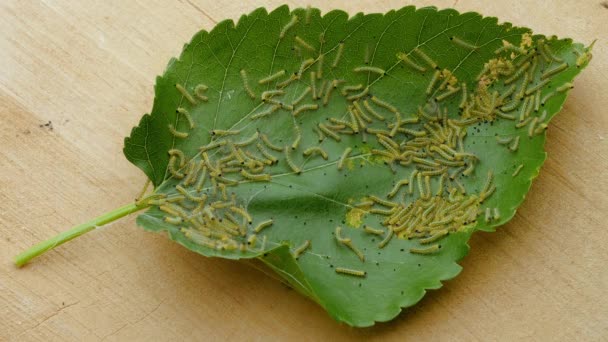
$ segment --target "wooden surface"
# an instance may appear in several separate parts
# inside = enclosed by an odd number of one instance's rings
[[[475,234],[461,275],[389,323],[366,329],[355,329],[335,323],[320,307],[260,272],[241,263],[203,258],[171,242],[164,236],[147,233],[134,224],[134,215],[61,246],[19,271],[11,265],[11,258],[18,252],[73,225],[133,200],[145,181],[144,175],[122,156],[123,139],[152,104],[154,77],[163,71],[166,63],[199,28],[209,29],[225,18],[235,19],[259,6],[276,7],[281,1],[130,1],[2,0],[0,8],[0,340],[24,341],[247,340],[287,339],[302,340],[387,339],[487,341],[494,340],[600,340],[608,338],[608,108],[608,52],[606,45],[608,10],[599,0],[575,1],[420,1],[417,5],[452,6],[461,11],[474,11],[532,28],[535,32],[570,37],[586,44],[597,38],[592,65],[578,78],[562,113],[557,116],[548,130],[548,160],[515,219],[494,234]],[[412,3],[408,1],[343,1],[310,1],[325,11],[341,7],[353,14],[359,11],[380,12]],[[299,2],[288,1],[292,8]]]

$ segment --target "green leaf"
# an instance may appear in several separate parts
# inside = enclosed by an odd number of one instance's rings
[[[393,319],[403,308],[417,303],[428,289],[436,289],[461,271],[457,263],[468,251],[467,241],[475,230],[490,231],[512,218],[547,156],[543,150],[546,124],[561,109],[572,81],[591,58],[590,49],[570,41],[531,35],[531,31],[473,13],[409,7],[383,14],[358,14],[351,18],[340,10],[321,15],[318,9],[289,9],[285,6],[268,13],[263,8],[241,18],[236,26],[230,21],[221,22],[209,33],[202,31],[195,35],[178,59],[171,60],[163,76],[157,78],[153,109],[125,141],[124,155],[145,172],[155,186],[154,198],[145,202],[152,207],[138,218],[138,224],[151,231],[167,231],[170,238],[201,255],[234,259],[259,259],[304,295],[322,305],[334,319],[359,327]],[[352,128],[332,128],[340,142],[326,134],[320,143],[318,124],[333,125],[328,118],[346,120]],[[371,119],[351,117],[348,109],[356,103]],[[321,147],[328,155],[328,161],[316,154],[306,156],[302,153],[310,147]],[[289,153],[273,151],[260,138],[262,134]],[[292,111],[290,105],[310,87],[314,88]],[[411,182],[387,198],[399,181],[406,179]],[[281,90],[267,101],[261,99],[264,91]],[[255,226],[269,219],[273,224],[256,233]],[[365,273],[352,275],[337,272],[340,267]],[[254,181],[240,170],[255,174],[268,181]],[[311,244],[296,258],[296,250],[307,241]],[[392,231],[397,231],[384,247],[379,244]],[[388,131],[383,139],[374,134],[373,129]],[[390,201],[387,208],[370,196]],[[336,86],[325,101],[328,83]],[[386,120],[375,119],[367,105]],[[518,128],[520,113],[528,124]],[[273,75],[277,78],[263,84],[258,81]],[[222,136],[218,130],[226,130],[238,134]],[[379,231],[380,236],[366,231],[366,226]],[[529,100],[531,111],[521,109]],[[263,153],[275,155],[277,163]],[[323,96],[312,97],[321,89]],[[172,134],[169,124],[179,132]]]

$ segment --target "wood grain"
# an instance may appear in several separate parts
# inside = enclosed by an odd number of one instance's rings
[[[337,340],[354,339],[486,341],[491,340],[602,340],[608,336],[608,214],[608,119],[606,26],[608,11],[599,1],[513,1],[491,2],[479,0],[416,2],[417,6],[431,5],[481,13],[532,28],[535,32],[568,36],[587,44],[598,37],[591,66],[579,77],[562,113],[551,123],[547,142],[548,160],[515,219],[495,233],[474,235],[462,274],[392,321],[369,329],[355,329],[335,323],[322,309],[274,280],[244,264],[201,257],[169,241],[164,236],[147,233],[135,225],[133,216],[88,234],[45,255],[23,269],[13,268],[10,260],[18,252],[73,225],[133,200],[145,181],[144,175],[122,156],[123,139],[152,104],[154,76],[162,72],[169,58],[178,54],[182,46],[199,28],[209,29],[225,18],[235,19],[261,5],[274,9],[281,1],[125,1],[7,0],[0,2],[0,206],[0,341],[266,340]],[[406,5],[412,1],[345,1],[309,1],[326,12],[336,7],[355,12],[381,12]],[[292,8],[300,2],[288,1]]]

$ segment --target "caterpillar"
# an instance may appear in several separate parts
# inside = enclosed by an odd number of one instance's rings
[[[413,51],[421,58],[433,69],[438,69],[438,66],[428,55],[418,48],[415,48]]]
[[[319,130],[326,135],[330,137],[336,141],[339,142],[341,141],[341,137],[331,130],[325,125],[321,123],[319,123],[318,126]]]
[[[369,93],[369,87],[367,87],[363,89],[363,91],[357,94],[351,95],[347,97],[347,100],[350,101],[354,101],[361,98],[365,96]]]
[[[168,128],[169,130],[172,135],[177,138],[184,139],[188,137],[190,135],[186,132],[177,131],[173,125],[169,123]]]
[[[240,130],[229,130],[215,129],[211,131],[211,134],[214,136],[219,136],[219,137],[235,135],[239,134],[242,131]]]
[[[296,248],[293,253],[293,257],[296,259],[298,259],[301,254],[311,246],[311,242],[310,240],[306,240],[303,244]]]
[[[231,206],[229,209],[236,214],[237,214],[244,218],[250,225],[252,222],[252,218],[246,210],[241,207]]]
[[[265,84],[270,83],[285,75],[286,73],[286,71],[285,70],[281,70],[277,72],[259,80],[258,83],[261,85]]]
[[[176,84],[175,86],[176,88],[181,94],[184,98],[193,105],[197,104],[196,100],[192,96],[181,84]]]
[[[537,112],[540,110],[540,99],[541,91],[542,90],[538,89],[535,94],[534,97],[534,111]]]
[[[352,149],[351,147],[347,147],[343,152],[337,164],[338,170],[342,170],[344,163],[348,156],[352,151]]]
[[[265,145],[269,148],[273,150],[282,152],[283,150],[283,148],[279,146],[275,145],[271,142],[266,134],[260,134],[260,138]]]
[[[395,196],[398,192],[401,187],[401,186],[408,185],[410,180],[404,179],[396,183],[395,185],[391,191],[388,195],[389,198],[391,198]]]
[[[184,220],[180,217],[164,217],[164,222],[174,225],[178,225],[182,223],[183,221]]]
[[[566,91],[574,88],[573,84],[568,82],[557,88],[556,89],[557,92],[564,92]]]
[[[257,235],[253,234],[247,238],[247,245],[253,248],[255,248],[255,247],[257,240]]]
[[[516,177],[523,168],[524,166],[524,164],[520,164],[515,170],[512,174],[512,177]]]
[[[256,146],[260,153],[268,160],[273,164],[278,162],[278,159],[267,150],[266,149],[262,144],[258,143],[257,142]]]
[[[436,241],[449,234],[449,232],[447,229],[443,229],[436,232],[431,236],[427,238],[421,239],[418,242],[421,244],[428,244]]]
[[[385,121],[385,117],[381,115],[372,108],[368,101],[369,100],[364,100],[363,103],[364,106],[367,111],[375,118],[380,121]],[[367,132],[370,133],[372,132]]]
[[[425,72],[426,70],[427,69],[419,65],[410,59],[407,54],[406,54],[402,52],[398,52],[396,56],[397,56],[397,58],[403,62],[408,66],[420,72]]]
[[[345,238],[341,236],[341,227],[337,226],[335,230],[335,236],[337,241],[351,249],[358,257],[363,263],[365,260],[365,255],[353,245],[352,240],[349,238]]]
[[[203,84],[200,84],[195,87],[194,92],[196,97],[203,101],[208,101],[208,97],[203,94],[205,92],[209,89],[208,88],[207,86]]]
[[[337,273],[355,276],[360,277],[365,277],[367,273],[365,271],[357,270],[346,268],[340,267],[336,267],[335,272]]]
[[[299,175],[302,172],[300,168],[295,164],[291,158],[289,151],[290,151],[290,147],[289,146],[285,146],[284,151],[285,157],[288,165],[293,172]]]
[[[368,72],[375,73],[381,75],[385,75],[386,73],[387,72],[383,69],[377,67],[367,66],[359,66],[361,67],[357,67],[352,71],[357,72]]]
[[[563,71],[568,68],[568,64],[567,63],[563,63],[553,68],[548,70],[541,75],[541,80],[547,79],[548,78]]]
[[[324,160],[328,160],[328,154],[320,147],[310,147],[303,152],[304,156],[308,156],[313,154],[317,154],[321,155]]]
[[[263,181],[267,182],[271,181],[271,175],[269,174],[252,174],[248,172],[245,170],[241,170],[241,175],[245,178],[249,180],[258,182],[259,181]]]
[[[455,94],[460,91],[461,88],[460,87],[457,87],[450,89],[434,98],[438,102],[440,102]]]
[[[298,23],[299,19],[296,15],[293,15],[291,19],[282,29],[279,35],[280,40],[281,39],[284,38],[287,31],[293,27]]]
[[[211,143],[205,146],[200,147],[199,149],[201,152],[205,152],[211,150],[225,145],[226,144],[226,140],[221,140],[213,143]]]
[[[397,203],[392,202],[387,200],[385,200],[374,195],[369,195],[368,198],[372,201],[376,203],[389,208],[393,208],[397,206]]]
[[[255,120],[269,115],[275,112],[282,107],[280,106],[282,105],[274,105],[269,108],[261,112],[255,114],[250,117],[251,120]]]
[[[298,79],[301,78],[305,70],[309,67],[314,64],[315,60],[313,58],[309,58],[309,59],[303,61],[301,64],[297,75]]]
[[[267,100],[274,96],[283,95],[285,94],[285,91],[280,89],[278,90],[272,90],[264,91],[261,96],[261,99],[266,102],[266,100]]]
[[[251,99],[256,99],[256,94],[253,92],[248,83],[248,77],[247,73],[243,68],[242,70],[241,68],[240,73],[245,90],[249,97],[253,98]]]
[[[495,220],[499,220],[501,216],[500,213],[499,208],[495,207],[493,210],[493,219]]]
[[[478,49],[478,46],[475,45],[467,42],[457,37],[453,36],[449,38],[453,43],[463,48],[470,50],[474,50]]]
[[[342,56],[344,49],[344,44],[345,43],[341,42],[338,47],[337,53],[332,64],[332,68],[336,68]]]
[[[296,150],[298,147],[302,137],[300,127],[296,124],[298,123],[294,123],[294,130],[296,134],[296,138],[295,139],[291,146],[292,150]]]
[[[317,110],[319,106],[316,104],[306,104],[308,105],[303,105],[298,107],[294,110],[293,115],[295,117],[299,115],[301,113],[305,111],[312,111]]]
[[[300,37],[299,36],[295,36],[295,42],[304,48],[310,51],[314,52],[317,50],[313,46]]]
[[[317,95],[316,78],[316,74],[313,70],[310,74],[310,80],[312,92],[312,100],[316,100],[317,99]]]
[[[428,254],[432,254],[438,251],[441,247],[441,245],[435,245],[425,248],[410,248],[410,253],[417,254],[423,254],[421,255]]]
[[[535,127],[538,121],[538,117],[534,117],[531,121],[529,125],[528,132],[528,136],[531,137],[533,136],[535,131]]]
[[[485,210],[485,214],[484,221],[487,223],[491,221],[492,219],[492,215],[491,210],[488,206]]]
[[[430,95],[432,92],[435,86],[441,75],[441,72],[438,70],[436,70],[431,79],[426,89],[426,95]]]
[[[510,77],[503,82],[505,83],[503,84],[508,85],[519,79],[527,70],[531,65],[532,64],[528,61],[527,61]]]
[[[207,169],[206,167],[202,167],[202,171],[201,175],[200,175],[196,185],[195,188],[197,192],[201,192],[205,184],[207,177]]]
[[[329,102],[330,97],[333,91],[337,86],[338,85],[337,81],[339,80],[334,80],[329,84],[328,85],[323,98],[323,105],[326,106]]]
[[[262,222],[261,222],[253,229],[255,233],[259,233],[264,229],[272,225],[274,220],[270,219]]]
[[[293,74],[287,79],[277,84],[277,88],[284,88],[286,87],[294,81],[299,79],[300,77],[297,75],[299,74]]]
[[[349,92],[359,90],[363,88],[363,84],[359,84],[357,85],[344,86],[341,91],[342,95],[347,96]]]
[[[398,112],[397,108],[382,100],[375,96],[371,96],[371,101],[375,103],[375,104],[388,110],[394,113],[398,113]]]
[[[259,133],[256,131],[252,136],[246,139],[239,142],[235,142],[234,145],[234,146],[239,147],[244,147],[249,145],[256,141],[258,139]]]
[[[505,51],[511,51],[524,55],[528,52],[526,50],[517,46],[513,45],[507,41],[503,41],[503,46],[494,51],[495,54],[499,54]]]
[[[384,235],[384,231],[380,229],[376,229],[371,227],[367,225],[364,226],[364,231],[367,233],[377,235]]]
[[[292,102],[292,105],[295,106],[299,103],[312,91],[312,87],[310,86],[306,88],[301,95]]]
[[[462,83],[461,86],[462,92],[462,96],[461,100],[459,104],[459,108],[462,109],[466,106],[467,100],[467,85],[466,83]]]
[[[389,243],[392,238],[394,233],[392,229],[388,229],[388,232],[384,239],[378,244],[378,248],[382,249],[383,248]]]
[[[323,69],[324,59],[324,55],[322,54],[320,54],[317,60],[317,69],[316,76],[317,74],[317,79],[322,79],[323,75]]]
[[[498,144],[505,145],[509,144],[514,138],[512,137],[501,137],[497,136],[496,139]]]

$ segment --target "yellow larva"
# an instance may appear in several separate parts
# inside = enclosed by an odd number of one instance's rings
[[[204,187],[206,180],[207,173],[207,169],[204,167],[203,166],[201,175],[200,175],[196,185],[195,188],[197,192],[201,192]]]
[[[303,152],[304,156],[308,156],[313,154],[317,154],[321,155],[323,159],[328,160],[328,154],[320,147],[310,147]]]
[[[436,69],[438,68],[437,63],[434,62],[428,55],[418,48],[415,48],[413,51],[429,65],[432,69]]]
[[[394,113],[398,113],[398,112],[397,108],[386,102],[382,100],[375,96],[371,96],[371,101],[375,103],[375,104],[388,110]]]
[[[336,68],[342,56],[344,49],[344,43],[340,43],[338,47],[337,53],[334,60],[332,64],[332,68]]]
[[[265,117],[275,112],[282,107],[280,106],[282,105],[274,105],[261,112],[255,114],[250,117],[251,120],[255,120],[260,118]]]
[[[217,141],[209,144],[205,146],[200,147],[200,151],[203,152],[204,152],[220,147],[225,145],[226,144],[226,140],[220,140],[222,141]]]
[[[347,100],[352,101],[354,101],[361,98],[365,96],[369,93],[369,87],[367,87],[363,89],[363,91],[357,94],[351,95],[347,97]]]
[[[246,139],[239,142],[235,142],[234,145],[234,146],[239,147],[244,147],[249,145],[256,141],[258,139],[259,133],[256,131],[252,136]]]
[[[173,125],[169,123],[168,128],[171,134],[177,138],[184,139],[188,137],[190,135],[186,132],[177,131]]]
[[[456,87],[451,89],[437,96],[435,99],[438,102],[440,102],[455,94],[460,91],[460,87]]]
[[[511,84],[513,82],[519,79],[527,70],[530,66],[532,64],[528,61],[522,65],[512,76],[504,81],[505,85]]]
[[[367,233],[377,235],[384,235],[384,231],[380,229],[376,229],[371,227],[367,225],[364,226],[364,231]]]
[[[489,223],[492,219],[491,209],[489,207],[485,209],[485,214],[484,221],[487,223]]]
[[[277,162],[279,160],[267,150],[266,149],[262,144],[258,143],[257,142],[256,146],[259,151],[266,159],[270,161],[271,164],[273,164]]]
[[[293,39],[295,39],[296,43],[306,49],[314,52],[316,49],[310,44],[300,37],[298,36],[297,36]]]
[[[301,63],[298,73],[298,78],[301,78],[305,70],[313,64],[314,64],[315,60],[313,58],[309,58]]]
[[[301,113],[305,111],[312,111],[317,110],[319,106],[316,104],[307,104],[298,107],[294,110],[293,115],[295,117],[299,115]]]
[[[467,100],[467,87],[466,83],[462,83],[461,87],[462,89],[462,96],[461,100],[459,104],[459,108],[462,109],[466,106]]]
[[[208,88],[207,86],[203,84],[200,84],[195,87],[194,92],[196,97],[203,101],[208,101],[208,97],[203,94],[205,92],[209,89]]]
[[[164,222],[174,225],[178,225],[182,223],[183,221],[181,217],[164,217]]]
[[[524,166],[524,164],[520,164],[515,170],[512,174],[512,177],[516,177],[523,168]]]
[[[419,65],[410,59],[407,54],[406,54],[402,52],[398,52],[396,56],[397,56],[397,58],[403,62],[408,66],[420,72],[425,72],[426,70],[427,69]]]
[[[283,148],[279,146],[275,145],[271,142],[266,134],[260,134],[260,137],[263,143],[269,148],[276,151],[282,152],[283,150]]]
[[[369,103],[368,100],[364,100],[363,105],[364,103],[364,106],[370,114],[380,121],[384,121],[385,119],[385,118],[374,110]]]
[[[322,54],[320,54],[317,60],[317,71],[316,73],[317,79],[322,79],[323,75],[323,71],[324,55]]]
[[[397,206],[397,203],[386,200],[385,200],[374,195],[369,195],[368,198],[372,201],[376,203],[389,208],[393,208]]]
[[[301,102],[312,90],[312,86],[311,88],[310,86],[306,88],[301,95],[292,102],[293,107],[294,106]]]
[[[510,43],[506,41],[503,41],[504,46],[501,47],[494,51],[495,54],[497,54],[501,53],[505,51],[510,51],[515,52],[521,54],[526,54],[526,50],[517,46],[513,45]]]
[[[428,244],[436,241],[449,234],[449,232],[447,229],[443,229],[434,233],[433,235],[427,238],[421,239],[418,242],[421,244]]]
[[[261,85],[265,84],[270,83],[285,75],[286,73],[286,71],[285,70],[281,70],[273,74],[259,80],[258,83]]]
[[[363,253],[354,246],[352,242],[352,239],[348,238],[345,238],[341,236],[341,227],[337,226],[335,230],[335,236],[338,242],[346,246],[354,252],[363,263],[365,261],[365,257]]]
[[[441,74],[441,73],[438,69],[433,75],[433,76],[426,89],[426,94],[429,95],[431,94]]]
[[[530,95],[538,90],[539,90],[550,82],[549,78],[545,80],[540,82],[534,86],[527,89],[526,88],[525,94],[526,96]]]
[[[341,137],[331,130],[325,125],[321,123],[317,125],[319,126],[318,127],[321,132],[330,137],[336,141],[339,142],[341,141]]]
[[[531,121],[529,125],[528,132],[528,136],[531,137],[534,135],[535,128],[538,121],[538,117],[534,117]]]
[[[181,93],[184,98],[193,105],[197,103],[193,96],[180,84],[176,84],[175,86],[177,90]]]
[[[252,218],[246,210],[240,207],[237,207],[233,206],[229,209],[233,212],[241,216],[245,219],[246,219],[249,224],[253,223],[252,222]]]
[[[258,182],[260,181],[264,181],[268,182],[271,181],[271,175],[269,174],[252,174],[248,172],[245,170],[241,170],[241,175],[245,178],[249,180]]]
[[[493,210],[493,219],[495,220],[499,220],[501,216],[500,213],[499,208],[495,207]]]
[[[307,240],[303,243],[293,251],[293,257],[296,259],[298,259],[301,254],[311,246],[311,244],[310,240]]]
[[[251,99],[256,99],[256,95],[252,90],[249,85],[248,81],[248,77],[247,73],[243,68],[242,70],[241,68],[240,73],[245,90],[249,97],[253,98]]]
[[[292,15],[291,19],[282,29],[279,35],[280,40],[281,39],[284,38],[288,30],[289,30],[293,27],[298,23],[299,19],[296,15]]]
[[[186,161],[184,153],[181,150],[177,149],[170,149],[168,152],[169,155],[178,157],[180,161],[179,167],[181,168],[185,166]]]
[[[342,170],[344,163],[346,160],[348,156],[352,151],[352,149],[351,147],[347,147],[343,152],[337,164],[338,170]]]
[[[296,150],[298,148],[302,137],[301,132],[299,125],[298,125],[294,123],[294,130],[296,134],[296,139],[295,137],[294,141],[291,146],[292,150]]]
[[[285,146],[284,150],[284,154],[288,165],[291,170],[295,173],[299,175],[302,172],[300,168],[295,164],[291,158],[290,153],[291,148],[289,146]]]
[[[313,70],[310,74],[310,86],[312,90],[312,100],[316,100],[318,98],[317,95],[317,91],[316,82],[317,84],[316,74]]]
[[[338,80],[334,80],[329,84],[328,85],[323,98],[323,105],[326,106],[329,102],[329,100],[334,89],[337,88],[338,82]]]
[[[566,83],[561,86],[557,88],[556,89],[557,92],[564,92],[568,90],[573,89],[574,87],[572,83]]]
[[[257,233],[259,233],[264,229],[272,225],[274,220],[270,219],[259,223],[253,230]]]
[[[385,70],[377,67],[367,66],[359,66],[361,67],[357,67],[352,71],[357,72],[368,72],[375,73],[380,75],[384,75],[386,72]]]
[[[238,130],[229,130],[215,129],[211,131],[211,134],[214,136],[218,136],[222,137],[225,136],[236,135],[240,133],[242,131]]]
[[[366,272],[365,271],[357,270],[346,268],[340,267],[336,267],[335,271],[337,273],[355,276],[360,277],[364,277],[366,276]]]
[[[395,196],[398,192],[401,187],[401,186],[408,185],[410,180],[404,179],[396,183],[396,184],[388,195],[389,198],[391,198]]]
[[[548,78],[563,71],[568,68],[568,64],[567,63],[563,63],[553,68],[548,70],[541,75],[541,80],[547,79]]]
[[[435,253],[440,250],[441,246],[439,245],[435,245],[425,248],[410,248],[410,253],[417,254],[431,254]]]
[[[378,244],[378,248],[382,249],[383,248],[389,243],[392,238],[394,233],[392,229],[388,229],[388,232],[384,239]]]
[[[283,95],[286,93],[284,92],[286,91],[278,89],[280,90],[271,90],[265,91],[261,94],[261,98],[264,102],[265,101],[269,99],[274,96]]]
[[[247,238],[247,245],[253,248],[255,248],[255,247],[257,240],[257,235],[253,234]]]
[[[525,126],[529,124],[533,119],[532,117],[528,117],[523,120],[518,122],[515,126],[516,128],[520,128]]]
[[[300,78],[297,74],[291,74],[289,78],[277,84],[277,88],[283,88],[287,86]]]
[[[496,139],[498,144],[505,145],[506,145],[512,142],[513,138],[514,137],[503,137],[497,136]]]
[[[453,36],[449,38],[453,43],[463,48],[470,50],[474,50],[478,49],[478,46],[475,45],[465,41],[457,37]]]
[[[363,88],[363,85],[361,84],[357,84],[359,85],[354,85],[344,86],[341,91],[342,95],[347,96],[349,92],[359,90]]]

